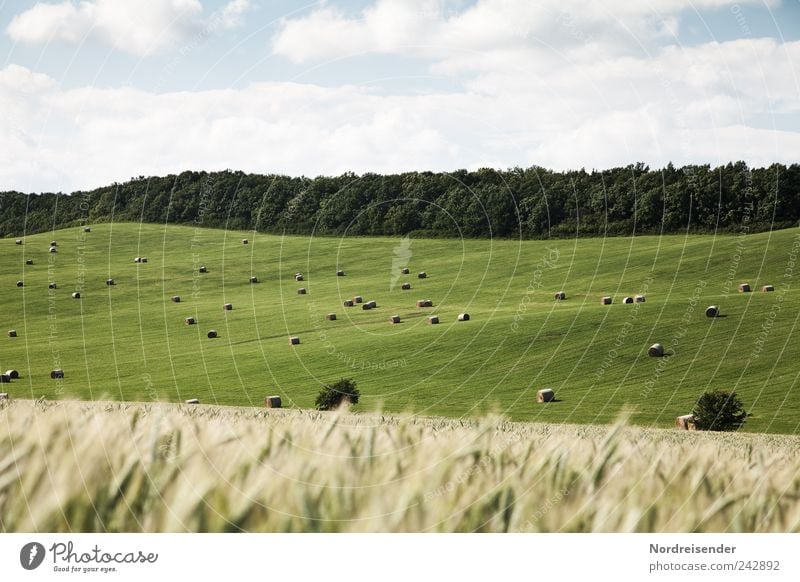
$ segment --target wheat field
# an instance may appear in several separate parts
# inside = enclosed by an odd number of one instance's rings
[[[515,423],[496,417],[476,421],[374,414],[155,404],[13,400],[0,403],[0,523],[3,532],[40,531],[73,532],[342,532],[797,532],[800,528],[800,439],[788,436],[698,433],[629,427],[621,421],[611,427]]]

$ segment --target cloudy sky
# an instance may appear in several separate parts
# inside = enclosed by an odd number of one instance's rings
[[[0,190],[63,191],[90,188],[142,175],[160,175],[190,169],[226,169],[311,176],[345,172],[383,172],[539,165],[554,168],[604,168],[641,161],[655,168],[669,163],[720,163],[742,159],[756,165],[800,162],[800,0],[597,0],[332,0],[308,3],[272,0],[97,0],[34,2],[0,1]]]

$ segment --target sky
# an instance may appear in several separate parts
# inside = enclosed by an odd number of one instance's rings
[[[187,170],[223,170],[313,176],[333,174],[542,166],[554,169],[602,169],[642,162],[655,169],[669,164],[721,164],[742,159],[753,166],[800,162],[800,0],[332,0],[317,2],[234,0],[98,0],[31,2],[0,0],[0,190],[72,192],[124,181],[132,177],[169,174]]]

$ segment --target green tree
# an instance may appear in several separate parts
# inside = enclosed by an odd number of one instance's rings
[[[727,431],[735,431],[743,425],[748,415],[744,409],[743,405],[735,393],[718,390],[714,390],[703,394],[698,400],[692,412],[694,419],[695,426],[700,430]]]
[[[344,403],[357,404],[359,399],[360,395],[355,382],[349,378],[342,378],[335,383],[323,386],[316,399],[315,405],[318,410],[332,410],[338,408]]]

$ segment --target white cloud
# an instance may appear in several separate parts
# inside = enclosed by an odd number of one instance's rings
[[[145,56],[174,46],[191,38],[205,27],[230,29],[241,25],[244,13],[252,8],[250,0],[232,0],[217,12],[205,18],[203,6],[199,0],[86,0],[76,3],[70,0],[58,3],[37,3],[31,8],[15,16],[8,26],[6,32],[14,41],[32,44],[43,44],[53,41],[81,43],[87,40],[97,41],[121,51],[141,56]]]

